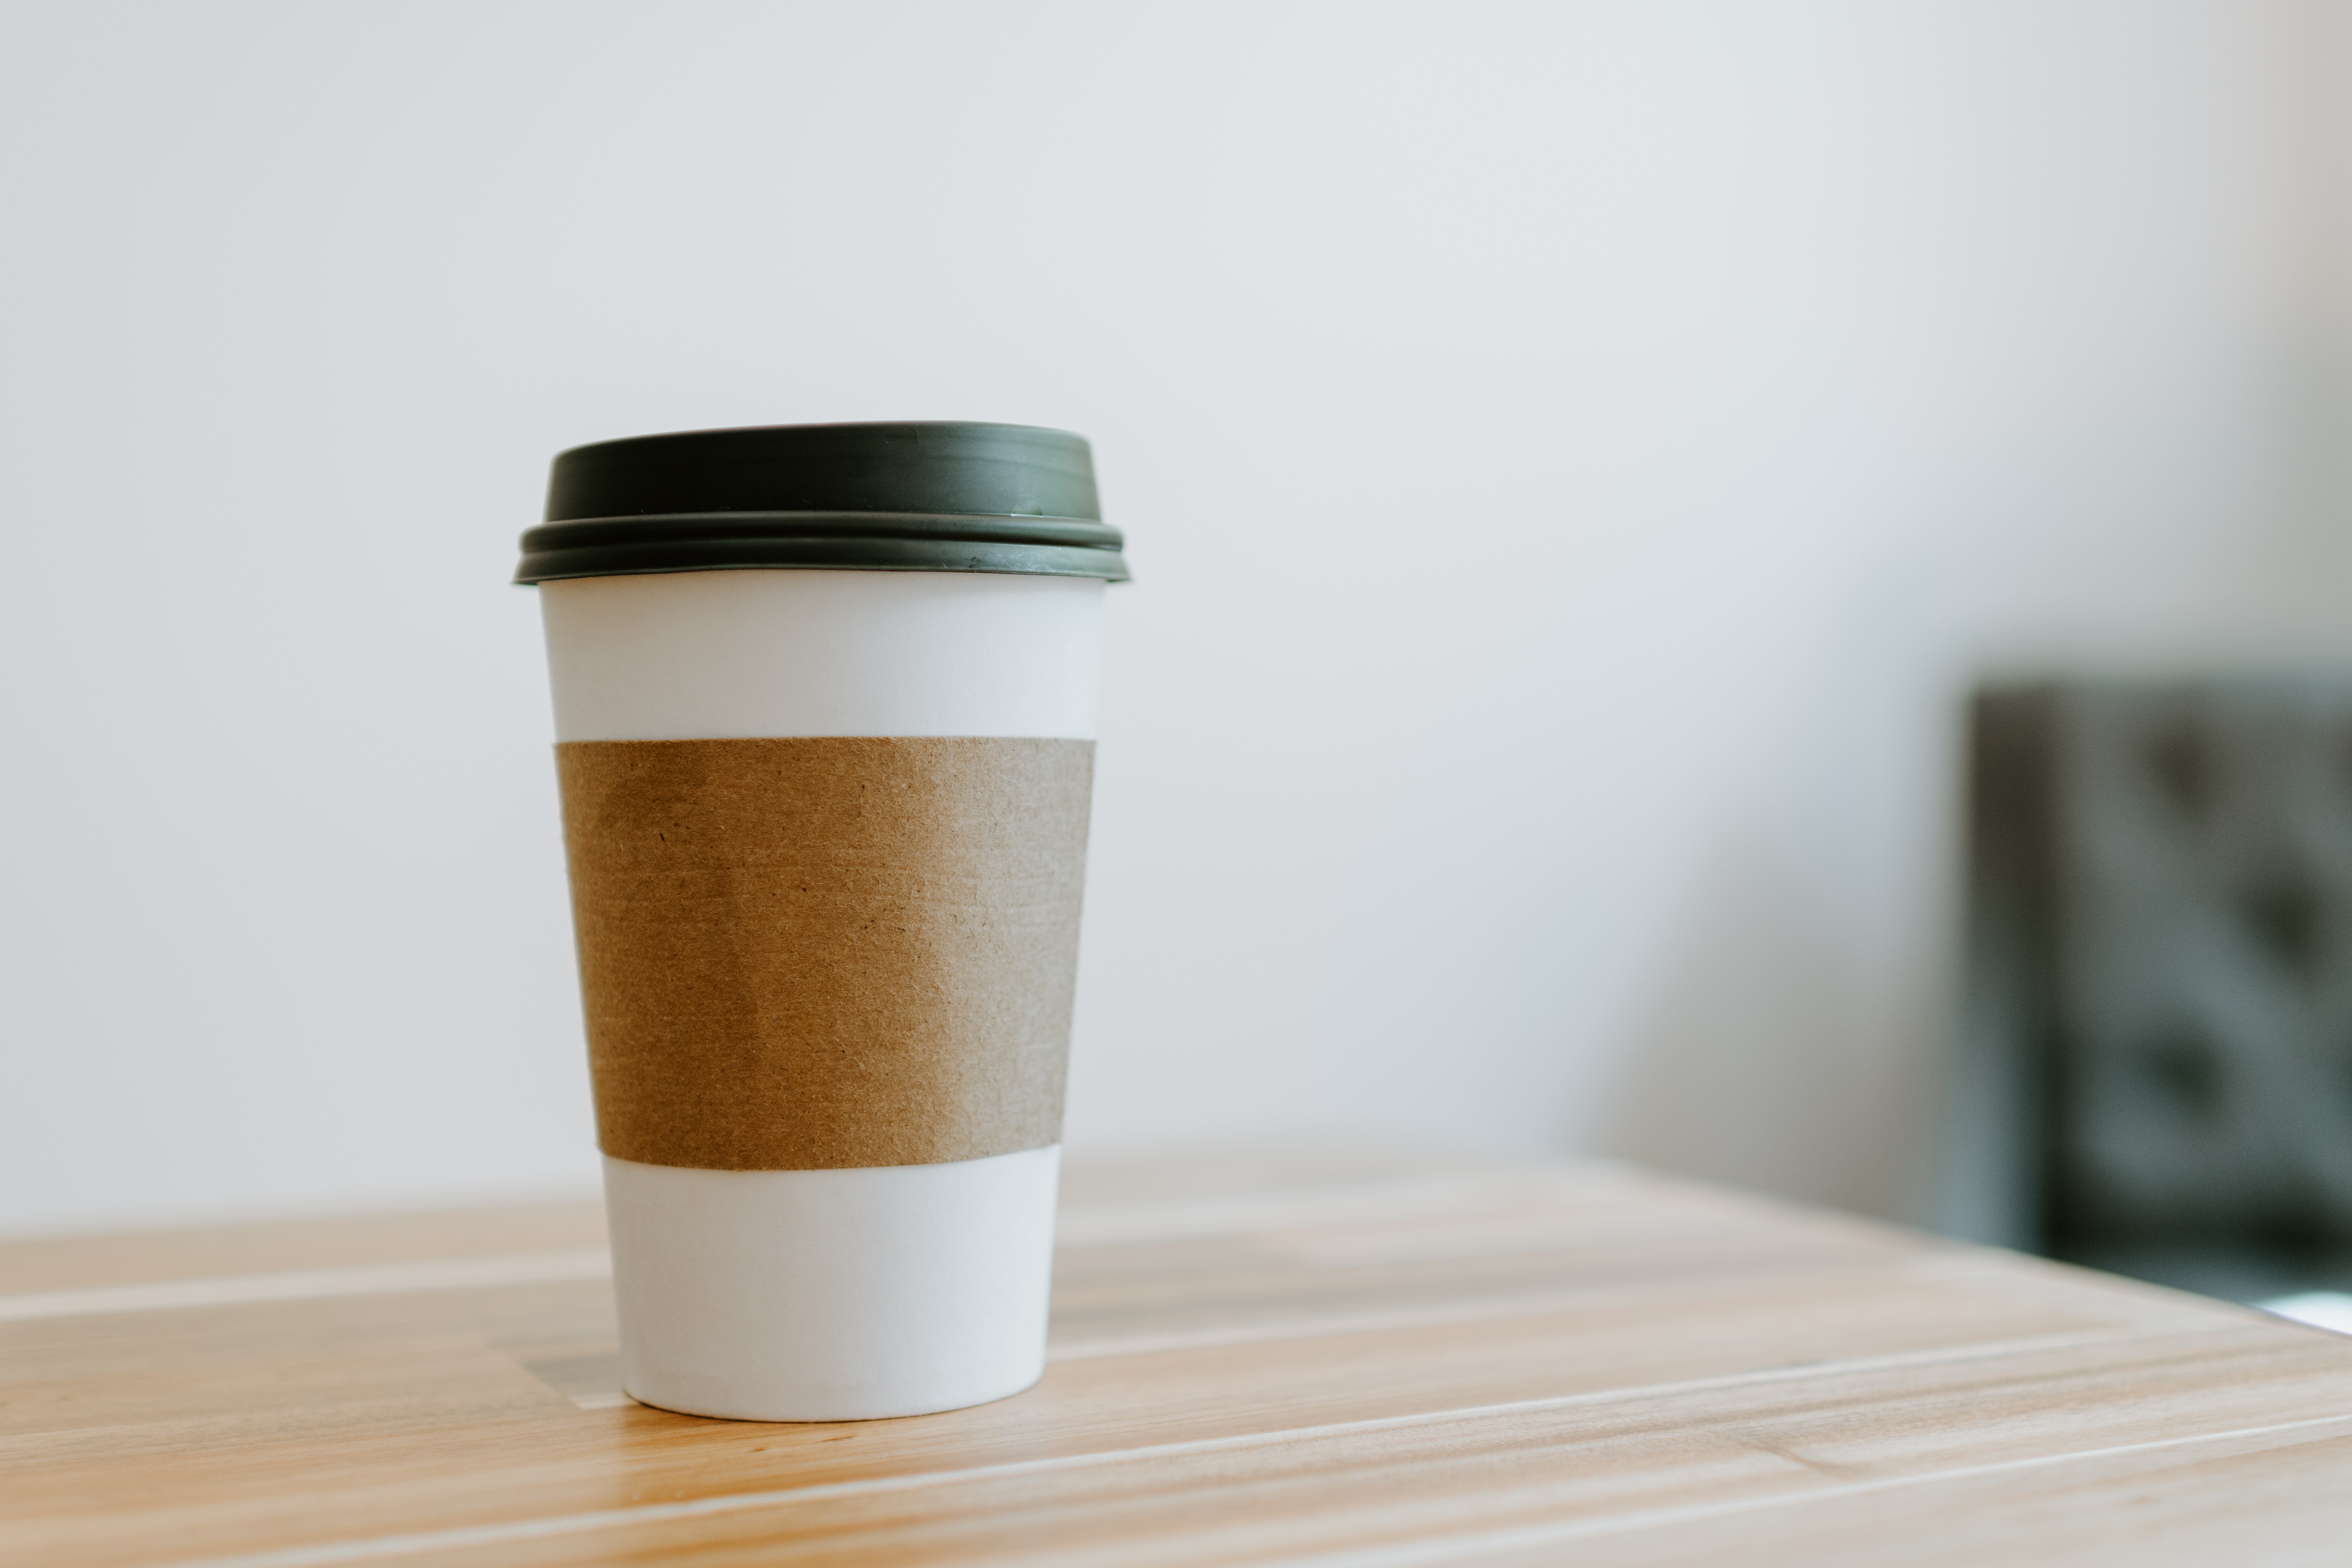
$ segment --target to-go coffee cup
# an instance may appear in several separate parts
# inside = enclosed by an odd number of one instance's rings
[[[546,523],[525,533],[517,581],[540,585],[547,637],[566,839],[620,1315],[624,1387],[643,1403],[696,1415],[800,1422],[906,1415],[971,1405],[1020,1392],[1042,1375],[1064,1082],[1090,789],[1100,623],[1106,584],[1126,579],[1119,533],[1101,523],[1087,442],[1065,432],[995,424],[892,424],[765,427],[648,437],[582,447],[556,458]]]

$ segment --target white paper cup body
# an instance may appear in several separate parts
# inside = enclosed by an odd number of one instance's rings
[[[1059,1147],[935,1164],[793,1171],[698,1170],[604,1159],[625,1391],[646,1404],[691,1414],[758,1420],[827,1421],[919,1415],[997,1400],[1032,1385],[1043,1373]],[[558,742],[851,736],[1092,739],[1105,584],[1095,579],[1008,574],[762,569],[578,578],[541,584]]]

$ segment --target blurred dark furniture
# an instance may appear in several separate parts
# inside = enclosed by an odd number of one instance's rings
[[[2352,1289],[2352,678],[2054,683],[1987,690],[1972,704],[1969,800],[1969,905],[1962,1123],[1954,1130],[2011,1167],[2007,1241],[2061,1258],[2244,1301],[2307,1289]]]

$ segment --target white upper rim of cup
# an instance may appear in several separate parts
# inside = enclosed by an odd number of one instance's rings
[[[1093,739],[1106,583],[1097,579],[1005,574],[751,569],[570,579],[541,584],[558,742],[817,736],[968,736]]]

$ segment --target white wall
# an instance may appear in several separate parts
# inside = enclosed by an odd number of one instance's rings
[[[0,622],[10,737],[0,790],[0,1226],[22,1228],[515,1194],[588,1184],[592,1156],[533,600],[503,581],[558,447],[646,430],[790,420],[953,417],[1041,422],[1087,432],[1140,580],[1116,602],[1070,1131],[1081,1148],[1359,1133],[1497,1150],[1601,1148],[1890,1213],[1914,1203],[1933,1104],[1947,965],[1952,703],[1987,662],[2345,656],[2352,605],[2337,469],[2334,6],[2273,0],[1958,0],[1609,5],[77,4],[22,5],[1,68],[6,613]]]

